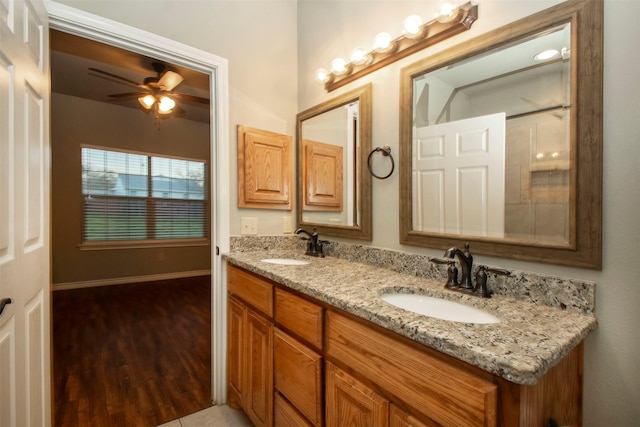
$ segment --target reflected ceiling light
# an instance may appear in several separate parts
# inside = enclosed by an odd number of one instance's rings
[[[374,39],[374,43],[373,47],[376,52],[382,53],[387,52],[391,50],[393,46],[392,39],[391,35],[385,32],[381,32],[376,35]]]
[[[434,14],[434,19],[441,23],[447,23],[452,21],[458,16],[459,10],[460,5],[458,1],[454,0],[442,0],[438,5],[436,10]]]
[[[410,38],[415,38],[421,35],[423,28],[422,26],[423,22],[421,17],[417,15],[409,15],[403,22],[403,30],[402,32],[405,37]]]
[[[150,94],[138,98],[139,103],[146,109],[149,110],[155,104],[156,100],[154,96]]]
[[[558,50],[554,49],[550,49],[539,53],[538,54],[534,56],[534,60],[539,61],[549,60],[558,56],[560,52]]]

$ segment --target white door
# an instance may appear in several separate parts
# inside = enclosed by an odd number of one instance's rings
[[[49,74],[47,13],[41,0],[0,0],[0,299],[7,303],[0,317],[0,427],[19,426],[51,426],[50,335],[50,213]]]
[[[504,175],[505,159],[505,113],[489,115],[436,125],[417,128],[416,132],[412,163],[413,181],[413,229],[421,231],[479,236],[504,237],[505,185]]]

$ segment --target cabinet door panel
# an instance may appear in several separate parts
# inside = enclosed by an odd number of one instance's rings
[[[242,407],[242,394],[244,390],[244,381],[243,377],[244,369],[244,346],[245,338],[244,325],[246,321],[246,307],[233,297],[229,297],[228,302],[228,318],[227,355],[228,401],[229,406],[236,408]]]
[[[321,356],[306,347],[277,328],[274,333],[274,355],[275,369],[274,373],[276,389],[286,397],[296,408],[316,426],[321,425],[322,411],[322,403],[321,399],[322,393],[322,375],[321,368],[322,360]]]
[[[272,408],[273,390],[272,335],[273,327],[269,321],[253,311],[248,309],[246,327],[247,339],[246,339],[248,363],[246,375],[245,390],[243,398],[245,411],[256,427],[272,427]]]
[[[363,384],[330,363],[326,363],[326,427],[386,427],[388,423],[389,403]]]

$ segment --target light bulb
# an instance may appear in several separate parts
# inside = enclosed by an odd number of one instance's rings
[[[411,15],[406,18],[403,22],[403,35],[408,38],[415,38],[419,36],[422,32],[422,26],[423,22],[421,17],[417,15]]]
[[[360,48],[355,48],[352,52],[350,58],[350,59],[353,64],[360,65],[364,64],[370,61],[370,57],[366,51],[364,49]]]
[[[158,107],[158,112],[164,114],[170,113],[175,106],[176,104],[174,100],[169,97],[165,96],[163,96],[160,100]]]
[[[325,69],[324,68],[320,68],[315,73],[317,81],[321,83],[325,83],[329,81],[330,77],[330,76],[329,72]]]
[[[374,50],[382,53],[387,52],[391,50],[392,44],[392,39],[391,35],[385,32],[381,32],[376,35],[374,39]]]
[[[559,55],[559,51],[555,49],[551,49],[538,53],[538,54],[534,56],[534,60],[541,61],[548,60],[553,58]]]
[[[344,59],[340,58],[335,58],[332,62],[331,70],[334,74],[338,75],[346,73],[348,69],[347,67],[347,63]]]
[[[156,101],[155,97],[150,94],[145,95],[147,96],[137,98],[139,102],[145,109],[150,109]]]
[[[453,0],[443,0],[438,4],[434,17],[438,22],[442,23],[446,23],[450,22],[455,19],[459,12],[459,6],[457,1]]]

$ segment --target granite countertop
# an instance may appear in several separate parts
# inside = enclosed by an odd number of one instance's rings
[[[234,251],[222,256],[227,262],[258,274],[299,292],[376,324],[518,384],[533,384],[586,337],[598,325],[594,315],[536,304],[501,295],[495,295],[489,299],[466,295],[443,289],[444,277],[439,281],[396,272],[388,269],[332,257],[316,258],[305,256],[297,251]],[[456,301],[488,311],[500,319],[498,324],[473,324],[447,321],[421,315],[398,308],[380,299],[380,295],[390,291],[424,294]],[[296,258],[311,261],[308,265],[295,266],[271,264],[260,261],[267,258]]]

